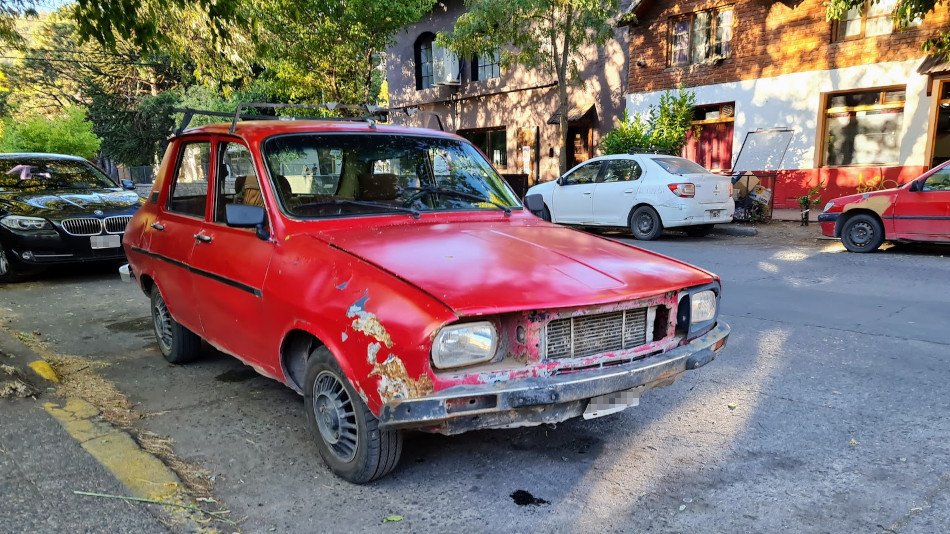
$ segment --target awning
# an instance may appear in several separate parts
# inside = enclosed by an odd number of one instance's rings
[[[946,57],[938,55],[930,55],[921,62],[916,71],[920,74],[933,75],[950,72],[950,61],[948,61]]]
[[[572,106],[568,112],[568,122],[573,123],[582,121],[597,122],[596,104],[584,104]],[[547,124],[554,125],[560,124],[560,112],[557,111],[548,119]]]
[[[653,0],[632,0],[626,9],[622,9],[622,2],[621,5],[622,12],[618,19],[617,25],[620,26],[639,25],[639,18],[654,4]]]

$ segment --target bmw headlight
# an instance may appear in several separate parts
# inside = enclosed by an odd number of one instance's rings
[[[691,305],[690,316],[691,324],[695,325],[713,320],[716,316],[717,306],[717,301],[716,294],[711,290],[707,290],[695,293],[690,296],[690,307]]]
[[[50,229],[52,226],[46,219],[35,217],[13,215],[9,215],[0,219],[0,224],[10,229],[15,230],[22,231]]]
[[[494,357],[497,347],[497,334],[492,323],[485,321],[447,326],[439,331],[434,340],[432,348],[432,360],[435,367],[441,369],[455,368],[488,361]]]

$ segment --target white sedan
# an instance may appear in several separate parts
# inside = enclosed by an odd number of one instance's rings
[[[557,180],[538,184],[528,190],[525,199],[528,208],[546,220],[558,223],[589,226],[629,227],[636,239],[649,240],[657,238],[665,228],[678,228],[693,236],[703,236],[711,231],[714,224],[731,222],[735,210],[730,177],[714,174],[692,161],[679,157],[655,154],[625,154],[595,157],[573,168]]]

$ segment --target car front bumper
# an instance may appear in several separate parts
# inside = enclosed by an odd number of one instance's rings
[[[822,234],[827,237],[838,237],[836,234],[836,228],[837,222],[841,215],[841,213],[821,213],[818,217],[818,222],[819,222]]]
[[[685,371],[698,368],[712,361],[725,346],[731,328],[726,323],[719,322],[712,330],[685,345],[623,365],[612,366],[594,371],[581,371],[562,375],[472,386],[456,386],[425,397],[384,405],[379,416],[382,427],[413,428],[445,434],[455,434],[477,429],[515,427],[557,423],[584,414],[591,399],[618,392],[627,392],[635,398],[654,388],[670,384]]]
[[[122,247],[95,249],[91,247],[90,236],[74,236],[62,235],[56,230],[49,230],[25,232],[2,229],[0,237],[12,260],[19,264],[33,266],[121,260],[125,257]],[[121,244],[122,234],[112,234],[117,236]]]

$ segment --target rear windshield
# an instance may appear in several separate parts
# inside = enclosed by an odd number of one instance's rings
[[[271,138],[264,143],[264,157],[282,208],[290,215],[303,218],[317,218],[408,211],[495,210],[521,207],[518,199],[491,165],[474,146],[464,141],[420,136],[375,134],[298,134]]]
[[[48,160],[32,158],[34,159],[0,159],[0,190],[29,190],[33,191],[57,189],[92,189],[115,188],[116,184],[102,172],[92,165],[84,161],[66,160]]]
[[[683,158],[675,157],[661,157],[657,158],[651,158],[666,171],[672,174],[680,175],[689,174],[711,174],[708,170],[694,162]]]

